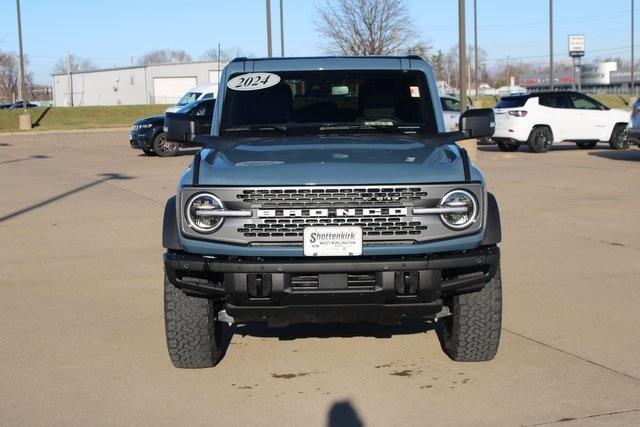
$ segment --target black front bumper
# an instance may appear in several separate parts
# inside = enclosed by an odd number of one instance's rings
[[[183,252],[169,251],[164,254],[165,269],[170,282],[190,295],[223,300],[225,311],[238,322],[264,320],[275,326],[307,322],[315,323],[368,321],[379,323],[396,323],[404,317],[433,318],[442,308],[443,302],[452,295],[480,290],[495,274],[499,265],[500,254],[498,246],[487,246],[469,251],[423,256],[385,258],[379,257],[344,259],[303,258],[267,259],[220,257],[204,257]]]
[[[147,133],[136,132],[132,132],[129,136],[129,141],[132,148],[137,149],[151,149],[153,144],[153,135],[151,132]]]

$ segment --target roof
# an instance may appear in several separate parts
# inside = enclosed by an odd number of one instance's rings
[[[290,57],[260,57],[256,58],[238,57],[234,58],[231,62],[254,61],[269,61],[276,60],[280,61],[295,60],[312,60],[317,59],[321,60],[326,59],[377,59],[375,58],[384,59],[423,59],[417,55],[371,55],[365,56],[363,55],[359,56],[337,55],[330,55],[328,56],[312,56]]]

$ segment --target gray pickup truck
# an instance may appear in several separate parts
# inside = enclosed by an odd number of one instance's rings
[[[488,190],[482,174],[455,141],[491,136],[495,125],[492,109],[472,109],[461,114],[459,132],[446,132],[434,76],[428,64],[417,56],[396,57],[236,58],[224,68],[210,135],[199,139],[205,146],[180,178],[177,194],[166,203],[163,228],[165,279],[164,283],[166,336],[171,361],[178,368],[214,367],[223,354],[220,333],[223,324],[263,321],[274,327],[299,323],[354,322],[398,323],[407,317],[434,321],[445,354],[457,361],[483,361],[493,359],[498,349],[501,328],[500,221],[496,200]]]

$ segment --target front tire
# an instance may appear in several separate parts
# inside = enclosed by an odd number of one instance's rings
[[[509,152],[514,152],[518,150],[520,146],[520,144],[518,143],[506,142],[505,141],[497,140],[496,143],[500,151]]]
[[[551,131],[548,127],[544,126],[534,127],[531,132],[527,142],[530,150],[535,153],[544,153],[548,152],[552,144],[553,140],[553,136]]]
[[[492,360],[495,356],[499,346],[501,330],[502,298],[500,268],[491,281],[487,283],[481,291],[454,296],[451,302],[451,315],[437,320],[437,330],[441,345],[446,354],[454,361],[476,362]]]
[[[595,147],[597,145],[598,141],[590,141],[586,142],[576,142],[576,145],[581,149],[591,149]]]
[[[171,361],[176,368],[185,368],[189,369],[214,367],[219,361],[222,353],[220,346],[220,325],[216,320],[217,310],[213,300],[188,296],[170,282],[165,273],[164,284],[164,300],[165,330],[168,350]]]
[[[614,127],[609,143],[610,147],[616,150],[626,150],[631,146],[627,137],[626,139],[625,131],[627,126],[624,124],[618,124]]]
[[[179,149],[179,144],[174,141],[169,141],[167,138],[167,134],[161,131],[154,139],[153,145],[153,149],[158,156],[163,157],[173,157],[178,153]]]

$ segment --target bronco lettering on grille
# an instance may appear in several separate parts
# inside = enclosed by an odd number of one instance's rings
[[[363,216],[386,216],[390,215],[397,216],[408,216],[408,208],[334,208],[330,209],[323,208],[319,209],[257,209],[257,218],[270,218],[307,217],[340,217]]]

